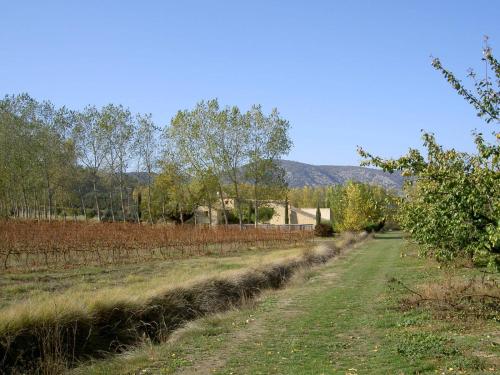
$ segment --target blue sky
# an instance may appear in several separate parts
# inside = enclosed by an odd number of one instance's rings
[[[500,55],[500,1],[490,1],[154,1],[1,1],[0,64],[0,95],[27,92],[38,99],[49,99],[56,104],[78,109],[90,104],[121,103],[135,112],[151,112],[159,125],[166,125],[178,109],[192,108],[198,100],[217,97],[222,104],[237,105],[245,109],[256,103],[262,104],[267,111],[276,106],[291,123],[294,148],[288,159],[315,164],[357,165],[360,161],[355,151],[358,144],[382,156],[397,156],[420,143],[420,128],[435,132],[440,142],[467,151],[474,149],[470,132],[474,128],[488,133],[494,129],[475,117],[473,110],[456,94],[430,65],[430,55],[442,58],[442,63],[464,79],[469,66],[483,71],[481,48],[483,35],[489,35],[491,47]]]

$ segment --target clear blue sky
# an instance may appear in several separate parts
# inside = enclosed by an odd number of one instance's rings
[[[288,159],[317,164],[358,164],[359,158],[354,150],[358,144],[377,154],[394,157],[419,144],[420,129],[432,130],[444,144],[466,150],[473,150],[470,132],[474,127],[489,132],[492,128],[476,118],[471,108],[457,96],[430,64],[430,54],[437,56],[458,75],[465,78],[467,68],[485,69],[480,61],[483,34],[489,35],[494,52],[500,56],[500,1],[233,1],[1,1],[0,64],[0,95],[27,92],[38,99],[49,99],[56,104],[78,109],[90,104],[121,103],[135,112],[151,112],[159,124],[166,125],[178,109],[190,108],[199,100],[217,97],[224,104],[235,104],[244,109],[255,103],[261,103],[267,111],[276,106],[292,125],[292,136],[295,146]]]

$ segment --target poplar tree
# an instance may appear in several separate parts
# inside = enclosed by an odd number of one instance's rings
[[[154,124],[151,114],[137,115],[137,129],[135,142],[137,151],[139,158],[139,168],[147,173],[147,182],[148,180],[147,188],[148,202],[147,202],[149,221],[152,225],[153,219],[151,205],[151,190],[153,179],[153,174],[157,161],[158,153],[158,127]]]
[[[246,152],[248,156],[248,162],[245,168],[245,177],[253,186],[253,195],[255,215],[255,225],[257,226],[258,211],[259,205],[259,197],[265,194],[266,186],[286,188],[283,170],[279,164],[279,160],[290,151],[292,144],[289,134],[290,125],[289,122],[281,118],[277,109],[273,109],[270,115],[267,116],[263,113],[261,105],[255,105],[245,114],[245,119],[248,123],[248,140],[246,144]]]
[[[100,111],[94,106],[87,106],[84,111],[78,114],[77,119],[77,124],[73,131],[73,137],[75,144],[79,161],[90,171],[93,189],[94,199],[98,220],[101,221],[101,216],[97,189],[97,185],[100,173],[103,167],[109,147],[108,139],[110,135],[108,129],[102,119]]]
[[[120,198],[120,208],[122,212],[122,221],[126,222],[126,215],[130,212],[130,207],[125,208],[125,197],[126,191],[125,180],[125,176],[133,150],[133,142],[135,134],[135,124],[130,110],[120,105],[115,105],[111,104],[103,108],[103,114],[109,128],[110,136],[108,140],[109,146],[107,156],[107,163],[113,178],[113,183],[118,181],[118,186]]]

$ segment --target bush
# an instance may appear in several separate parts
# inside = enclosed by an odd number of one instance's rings
[[[329,224],[320,223],[315,226],[315,228],[314,232],[316,236],[323,237],[329,237],[333,236],[334,232],[332,226]]]
[[[363,229],[369,233],[375,232],[379,232],[380,231],[384,228],[385,224],[385,220],[382,221],[378,223],[370,223]]]

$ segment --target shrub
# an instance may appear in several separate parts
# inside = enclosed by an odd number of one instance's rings
[[[374,223],[370,223],[363,229],[369,233],[375,232],[379,232],[380,231],[384,228],[385,224],[385,220],[380,221],[382,222]]]
[[[329,237],[333,236],[334,232],[332,227],[330,224],[320,223],[315,226],[315,230],[314,231],[315,235],[321,237]]]

